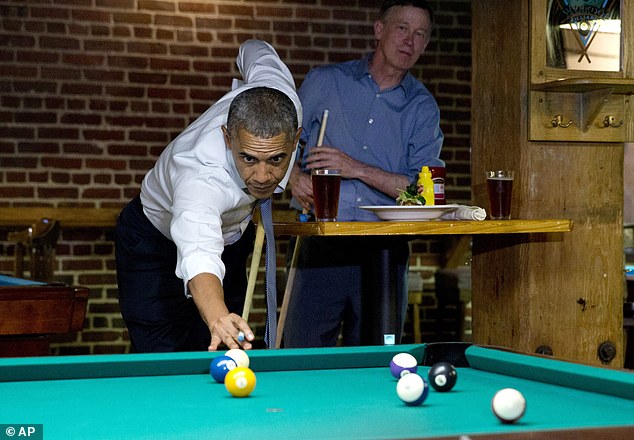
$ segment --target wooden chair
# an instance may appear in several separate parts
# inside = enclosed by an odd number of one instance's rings
[[[56,246],[59,235],[59,221],[43,218],[25,230],[8,233],[8,241],[15,243],[15,276],[18,278],[24,278],[25,266],[25,259],[28,254],[28,264],[29,278],[38,281],[48,282],[52,280],[55,264],[55,256]]]

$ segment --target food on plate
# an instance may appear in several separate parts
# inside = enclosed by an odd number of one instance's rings
[[[418,193],[418,188],[416,184],[411,184],[404,190],[399,189],[399,195],[396,199],[397,205],[402,206],[413,206],[417,205],[421,206],[426,204],[425,200],[422,194]]]

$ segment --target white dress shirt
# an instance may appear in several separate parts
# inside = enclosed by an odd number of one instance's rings
[[[221,257],[224,247],[237,241],[251,220],[256,198],[246,193],[246,187],[235,166],[231,152],[226,147],[221,126],[226,125],[229,108],[233,98],[246,89],[263,86],[280,90],[292,100],[297,110],[299,126],[301,126],[302,109],[291,73],[270,44],[258,40],[248,40],[241,45],[236,61],[238,68],[244,79],[239,85],[220,99],[171,142],[145,177],[141,187],[141,199],[145,215],[157,229],[176,244],[178,254],[177,258],[176,275],[184,281],[187,293],[187,282],[200,273],[212,273],[223,281],[225,270]],[[275,192],[282,192],[287,184],[291,166],[288,171]],[[290,163],[296,161],[294,151]]]

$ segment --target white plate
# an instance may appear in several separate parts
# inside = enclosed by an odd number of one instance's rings
[[[418,206],[415,205],[411,206],[385,205],[387,206],[358,206],[361,208],[374,212],[381,220],[394,221],[421,221],[438,219],[442,215],[449,212],[455,211],[460,205],[454,204],[448,205]]]

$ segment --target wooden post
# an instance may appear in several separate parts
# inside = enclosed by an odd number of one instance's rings
[[[515,169],[516,175],[513,190],[512,217],[525,219],[568,218],[574,221],[573,232],[566,234],[539,233],[523,235],[474,236],[472,279],[473,337],[475,343],[498,345],[529,353],[551,351],[555,357],[584,363],[622,367],[624,362],[622,316],[624,276],[623,271],[623,143],[573,142],[529,142],[530,50],[531,2],[499,0],[474,0],[472,4],[473,52],[472,95],[472,191],[475,205],[487,206],[484,170],[489,169]]]

